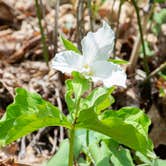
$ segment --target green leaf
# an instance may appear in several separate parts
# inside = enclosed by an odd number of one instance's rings
[[[128,64],[129,62],[125,60],[121,59],[117,58],[119,59],[110,59],[107,61],[117,64]]]
[[[114,99],[111,95],[111,94],[115,88],[114,87],[107,89],[109,88],[100,87],[95,89],[90,93],[89,97],[88,95],[85,99],[82,99],[81,104],[82,104],[82,108],[85,109],[85,108],[87,109],[91,107],[93,107],[95,111],[95,112],[99,113],[110,106],[110,105],[114,103]]]
[[[139,158],[140,161],[143,161],[141,162],[148,165],[152,165],[152,160],[151,160],[146,156],[139,152],[137,152],[136,151],[135,156]]]
[[[55,165],[60,166],[67,166],[68,164],[68,159],[69,147],[69,143],[68,139],[64,139],[66,140],[63,140],[57,153],[49,160],[47,164],[43,165],[46,166],[57,166]]]
[[[155,160],[154,161],[152,165],[153,166],[166,166],[166,160],[157,159]]]
[[[107,147],[109,147],[111,154],[111,159],[110,159],[113,165],[124,166],[134,166],[134,164],[129,150],[124,148],[121,146],[119,146],[119,144],[113,140],[112,139],[109,139],[104,141],[107,145]]]
[[[110,153],[109,149],[103,141],[100,143],[100,146],[98,142],[91,144],[89,147],[89,151],[91,155],[95,162],[95,165],[98,166],[110,166]]]
[[[83,130],[78,130],[77,129],[76,134],[81,143],[84,148],[83,150],[87,156],[90,156],[91,160],[95,166],[110,166],[111,164],[111,163],[116,166],[116,165],[121,166],[134,166],[132,158],[129,150],[124,148],[114,141],[109,137],[99,133],[93,131],[89,131],[89,145],[87,148],[86,141],[86,130],[85,130],[81,129]]]
[[[79,50],[73,43],[66,39],[62,36],[60,38],[62,43],[67,50],[71,50],[77,53],[81,54]]]
[[[142,111],[137,108],[126,107],[118,111],[110,111],[104,112],[103,116],[99,116],[94,112],[93,108],[91,108],[81,111],[77,120],[76,125],[77,128],[84,128],[93,130],[101,133],[111,137],[118,142],[118,143],[123,144],[133,149],[141,152],[147,155],[148,155],[149,151],[152,151],[153,147],[152,143],[148,137],[148,127],[150,123],[150,121],[146,115]]]
[[[77,72],[72,72],[73,79],[71,80],[67,80],[66,83],[66,89],[65,100],[67,104],[69,111],[72,112],[75,108],[75,103],[76,103],[75,101],[79,99],[81,96],[82,95],[88,90],[89,90],[90,86],[90,84],[89,80],[88,80],[83,76],[79,73]]]
[[[69,148],[69,139],[64,139],[66,140],[63,140],[57,153],[49,160],[47,164],[43,165],[46,166],[67,166],[68,164]],[[78,158],[79,152],[80,154],[81,146],[82,146],[79,141],[80,140],[75,139],[74,150],[74,155],[75,159]]]
[[[141,161],[144,163],[141,165],[145,164],[143,165],[152,166],[165,166],[166,164],[166,160],[162,160],[158,158],[157,157],[153,152],[152,155],[150,158],[147,158],[146,156],[139,152],[136,152],[136,158],[137,156],[140,160]]]
[[[58,108],[54,106],[50,103],[42,99],[41,96],[35,93],[31,93],[21,88],[17,88],[16,91],[16,96],[13,104],[9,105],[6,112],[0,121],[0,146],[8,144],[18,139],[19,138],[43,127],[50,126],[63,126],[69,128],[70,128],[70,124],[67,120],[65,116],[62,114]]]
[[[134,107],[124,107],[122,108],[121,109],[117,111],[113,111],[109,110],[103,115],[103,118],[107,118],[112,117],[118,118],[117,117],[123,120],[123,121],[129,123],[127,124],[131,124],[136,127],[142,129],[142,133],[143,131],[146,136],[148,132],[148,128],[151,122],[150,121],[150,120],[146,114],[138,108]]]
[[[105,137],[104,136],[100,134],[93,131],[89,131],[89,145],[87,148],[86,139],[86,130],[82,129],[83,130],[76,130],[76,135],[82,145],[82,151],[90,158],[92,163],[97,166],[109,166],[110,164],[109,159],[110,161],[110,153],[109,149],[104,142],[101,142],[101,138]],[[107,137],[108,139],[110,138],[108,137]]]

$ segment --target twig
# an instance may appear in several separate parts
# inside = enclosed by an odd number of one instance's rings
[[[45,39],[44,28],[43,30],[41,19],[42,21],[41,14],[41,10],[39,5],[38,0],[35,0],[36,13],[38,18],[38,22],[40,30],[41,35],[41,39],[43,46],[43,54],[45,61],[47,64],[48,67],[48,61],[49,57],[48,50],[46,43],[46,37]]]
[[[157,68],[151,72],[148,76],[145,81],[148,79],[149,79],[157,74],[157,73],[165,68],[166,68],[166,62],[165,62],[162,64]]]
[[[25,138],[27,137],[23,136],[25,137],[21,138],[21,144],[20,151],[18,156],[19,160],[23,159],[25,157],[26,151],[26,147]]]
[[[57,53],[58,47],[58,25],[59,11],[60,0],[56,0],[55,6],[55,10],[54,23],[53,39],[54,47],[54,54]]]
[[[138,8],[136,0],[132,0],[136,13],[137,17],[138,26],[139,28],[140,38],[142,46],[144,58],[143,56],[144,68],[144,69],[146,73],[146,75],[148,75],[150,71],[149,68],[147,58],[145,47],[144,39],[142,27],[141,22],[139,11],[139,8]]]
[[[84,34],[83,30],[84,32],[83,20],[84,6],[84,0],[78,0],[77,9],[77,42],[79,50],[81,50],[81,40],[83,37],[83,32]]]
[[[53,154],[56,153],[54,152],[58,150],[57,141],[57,135],[58,133],[56,129],[54,129],[54,138],[52,139],[53,138],[49,136],[48,138],[50,142],[53,146],[51,152],[49,153]]]
[[[90,30],[93,31],[94,31],[93,23],[93,19],[92,12],[91,0],[87,0],[88,11],[90,20]]]
[[[32,48],[40,42],[41,38],[41,36],[37,36],[31,39],[27,42],[27,41],[24,42],[22,47],[20,49],[7,59],[7,62],[10,63],[14,63],[18,61],[24,57],[22,56],[24,56],[26,51]]]
[[[42,128],[40,129],[39,129],[37,133],[33,138],[29,145],[32,146],[34,146],[40,138],[42,134],[43,135],[46,131],[47,130],[50,128]]]
[[[119,36],[119,26],[121,11],[123,2],[124,1],[120,0],[120,2],[118,10],[118,17],[116,31],[115,36],[116,34],[115,40],[114,49],[114,53],[113,58],[117,57],[116,56],[116,50],[115,52],[117,39]]]
[[[57,87],[55,90],[56,96],[58,107],[62,112],[62,103],[60,97],[59,89]],[[62,126],[60,126],[60,143],[64,138],[64,131]]]
[[[0,84],[1,82],[4,87],[9,93],[14,100],[14,95],[15,97],[14,93],[9,89],[11,88],[7,86],[9,85],[5,85],[7,84],[1,79],[0,80]]]

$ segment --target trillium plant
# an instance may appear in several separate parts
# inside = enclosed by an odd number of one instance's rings
[[[102,27],[98,29],[95,33],[90,32],[85,36],[81,42],[82,48],[82,53],[69,41],[62,37],[61,38],[64,45],[67,50],[56,54],[52,61],[52,68],[68,74],[72,75],[71,79],[65,80],[66,88],[65,99],[68,110],[68,114],[67,116],[55,106],[48,102],[42,99],[40,95],[35,93],[31,93],[22,88],[17,88],[14,103],[9,105],[6,112],[0,121],[0,146],[4,146],[40,128],[48,126],[62,126],[66,128],[68,132],[68,138],[62,141],[59,150],[52,159],[45,163],[46,166],[66,166],[81,165],[87,166],[89,165],[104,166],[114,165],[119,166],[133,166],[135,162],[131,157],[131,153],[143,163],[145,160],[141,160],[143,155],[143,159],[146,158],[146,162],[153,163],[155,156],[153,152],[153,145],[151,141],[148,137],[148,128],[150,124],[150,120],[143,111],[135,107],[124,107],[118,110],[113,110],[111,106],[115,101],[112,94],[116,86],[126,87],[126,76],[125,72],[120,66],[109,59],[114,47],[114,33],[110,26],[104,21]],[[98,82],[103,83],[95,88],[92,88],[92,82],[96,83]]]

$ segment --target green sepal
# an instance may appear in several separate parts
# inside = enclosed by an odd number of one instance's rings
[[[66,49],[66,50],[70,50],[75,52],[79,54],[81,54],[78,48],[70,41],[66,39],[65,39],[61,34],[60,39],[62,43]]]

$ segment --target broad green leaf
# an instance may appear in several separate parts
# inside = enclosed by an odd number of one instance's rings
[[[134,166],[134,164],[129,150],[124,148],[120,146],[119,145],[118,143],[111,139],[106,140],[104,141],[107,145],[107,147],[109,147],[111,154],[111,159],[110,159],[113,165],[124,166]]]
[[[114,111],[108,110],[103,116],[103,118],[107,118],[112,117],[118,118],[117,117],[122,119],[123,121],[129,123],[127,124],[131,124],[136,127],[143,130],[145,135],[146,136],[148,132],[148,128],[151,122],[150,121],[150,120],[146,114],[138,108],[134,107],[124,107],[122,108],[118,111]]]
[[[67,104],[69,111],[72,112],[75,108],[76,99],[77,101],[81,96],[82,95],[88,90],[89,90],[90,86],[90,84],[89,80],[88,80],[79,73],[77,72],[72,72],[73,79],[71,81],[70,79],[66,81],[66,89],[65,100]]]
[[[78,130],[77,129],[76,134],[82,145],[84,153],[89,156],[90,156],[91,160],[95,166],[110,166],[111,164],[111,163],[116,166],[116,165],[121,166],[134,166],[132,158],[128,149],[126,149],[121,146],[116,142],[114,141],[109,137],[99,133],[93,131],[89,131],[89,145],[87,148],[86,141],[86,130],[82,129],[83,130]]]
[[[62,43],[67,50],[71,50],[77,53],[81,54],[79,50],[73,43],[66,39],[62,36],[61,35],[61,39],[60,37]]]
[[[153,166],[166,166],[166,160],[158,159],[154,160],[154,161],[152,165]]]
[[[70,128],[70,124],[67,120],[65,116],[62,114],[58,108],[54,106],[50,103],[42,99],[41,96],[35,93],[31,93],[21,88],[17,88],[16,91],[16,96],[13,104],[9,105],[6,112],[0,121],[0,146],[11,143],[19,138],[43,127],[50,126],[63,126],[69,128]]]
[[[152,165],[152,160],[149,160],[151,159],[141,153],[140,152],[136,152],[135,154],[135,158],[137,161],[137,156],[141,162],[142,160],[142,163],[149,165]]]
[[[104,113],[103,116],[99,116],[94,112],[93,108],[91,108],[81,111],[77,120],[76,125],[77,128],[84,128],[93,130],[101,133],[111,137],[118,142],[118,143],[123,144],[133,149],[141,152],[147,155],[148,155],[149,151],[152,151],[153,147],[153,146],[150,140],[149,141],[147,130],[148,130],[148,126],[150,123],[150,121],[146,115],[140,110],[136,108],[132,108],[128,107],[122,109],[118,111],[111,111],[111,110]]]
[[[91,107],[93,107],[95,111],[95,112],[100,113],[100,111],[101,111],[107,108],[112,104],[114,103],[114,99],[111,95],[112,91],[113,93],[114,87],[108,89],[103,87],[100,87],[95,89],[90,93],[89,97],[88,95],[85,99],[82,99],[81,104],[82,104],[82,108],[85,109],[85,108],[87,109]]]
[[[139,152],[136,152],[135,156],[136,154],[136,158],[137,156],[141,162],[142,161],[143,164],[141,165],[145,164],[143,165],[152,166],[165,166],[166,164],[166,160],[164,160],[157,158],[157,157],[153,152],[149,158],[147,157],[143,154]]]
[[[89,153],[90,153],[92,157],[95,162],[95,165],[98,166],[110,166],[110,153],[109,149],[103,141],[101,141],[100,145],[98,142],[94,143],[89,146]]]
[[[93,131],[89,131],[89,145],[87,148],[86,139],[86,130],[84,129],[80,130],[76,130],[76,135],[82,145],[82,150],[86,155],[90,157],[92,163],[97,166],[109,166],[110,164],[109,159],[110,161],[110,153],[109,149],[104,142],[101,142],[101,134],[104,137],[102,134],[97,133]],[[107,137],[108,139],[110,138],[108,137]]]
[[[47,164],[43,165],[46,166],[67,166],[68,164],[69,148],[69,139],[64,139],[66,140],[63,140],[57,153],[49,160]],[[79,140],[75,139],[74,150],[74,155],[75,159],[78,158],[81,148],[81,144],[80,144]]]
[[[57,166],[55,165],[60,166],[67,166],[68,164],[68,159],[69,147],[69,143],[68,139],[64,140],[63,140],[58,151],[48,162],[48,163],[43,166]]]
[[[128,64],[129,62],[125,60],[121,59],[117,58],[119,59],[110,59],[107,61],[117,64]]]

